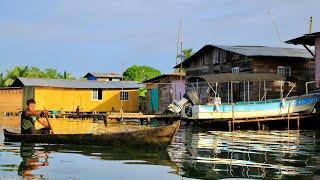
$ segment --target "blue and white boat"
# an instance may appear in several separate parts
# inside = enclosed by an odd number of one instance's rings
[[[189,119],[210,119],[214,120],[225,119],[233,119],[252,118],[265,117],[280,116],[295,113],[310,113],[314,111],[316,103],[320,100],[320,92],[308,93],[307,91],[305,95],[288,97],[292,89],[291,89],[286,97],[282,97],[278,99],[266,99],[258,101],[250,101],[230,103],[221,103],[221,100],[217,94],[215,96],[216,101],[205,104],[197,103],[198,100],[196,96],[197,92],[195,90],[194,92],[185,94],[183,99],[179,101],[176,101],[169,105],[169,110],[173,112],[181,114],[182,118]],[[217,75],[212,78],[202,77],[203,79],[212,81],[222,82],[229,81],[238,83],[243,81],[247,82],[253,78],[254,78],[258,81],[272,81],[276,80],[283,81],[285,77],[274,74],[267,73],[261,74],[251,74],[247,73],[243,75],[238,74],[237,76],[227,73],[225,78],[221,75]],[[211,87],[214,92],[216,90],[208,83],[209,87]]]

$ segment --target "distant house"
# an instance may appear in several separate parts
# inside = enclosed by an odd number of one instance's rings
[[[0,88],[0,112],[12,113],[16,113],[22,110],[22,88],[18,87],[8,87],[4,88]]]
[[[91,112],[95,111],[100,112],[110,112],[112,111],[119,112],[121,108],[121,103],[124,112],[139,112],[138,97],[138,89],[144,86],[134,81],[128,81],[118,82],[114,81],[106,82],[100,81],[78,80],[43,79],[41,78],[24,78],[20,77],[13,83],[12,87],[21,87],[23,90],[22,104],[25,108],[27,99],[34,98],[36,101],[38,109],[56,109],[58,110],[62,108],[66,111],[74,112],[79,105],[82,112]]]
[[[180,100],[184,94],[185,92],[185,74],[182,74],[175,73],[171,74],[164,74],[148,80],[147,80],[142,83],[146,84],[147,92],[147,111],[150,112],[161,113],[165,111],[170,103],[174,100]]]
[[[182,61],[182,66],[186,71],[186,80],[193,76],[197,76],[214,74],[227,73],[276,73],[282,76],[286,76],[291,81],[296,82],[296,85],[290,95],[305,93],[305,82],[308,81],[314,80],[314,58],[306,49],[283,48],[277,47],[255,46],[233,46],[211,45],[206,45],[183,62]],[[250,101],[260,99],[261,83],[245,83],[235,82],[232,86],[234,98],[235,101]],[[271,82],[266,86],[267,90],[266,98],[279,98],[279,82]],[[208,97],[203,96],[208,89],[208,85],[205,83],[200,83],[196,85],[201,99],[204,100]],[[219,93],[224,101],[227,101],[226,97],[227,85],[225,84],[219,86]],[[291,89],[294,84],[286,84],[284,95]],[[195,88],[194,84],[188,84],[187,89]],[[174,67],[176,68],[180,68],[180,63]],[[250,90],[249,95],[247,92],[248,88]]]
[[[93,72],[89,72],[83,77],[87,79],[87,80],[91,80],[106,81],[121,81],[123,77],[122,75],[115,73],[105,73]]]

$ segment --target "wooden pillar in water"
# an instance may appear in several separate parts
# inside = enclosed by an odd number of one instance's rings
[[[258,130],[260,130],[260,121],[257,121],[258,126]]]
[[[234,131],[234,119],[235,121],[234,112],[234,103],[232,103],[232,131]]]
[[[300,117],[298,117],[297,122],[297,129],[300,130]]]

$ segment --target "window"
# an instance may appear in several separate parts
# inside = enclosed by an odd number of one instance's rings
[[[93,89],[92,94],[92,100],[102,100],[102,89]]]
[[[239,67],[233,67],[232,69],[232,73],[237,74],[238,74],[240,70],[239,71]]]
[[[120,100],[123,101],[128,101],[129,99],[129,92],[127,91],[121,91],[120,94]]]
[[[277,73],[282,76],[291,76],[291,67],[287,66],[278,66],[277,69]]]

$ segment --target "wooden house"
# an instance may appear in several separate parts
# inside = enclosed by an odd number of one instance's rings
[[[290,95],[301,94],[305,93],[305,82],[314,80],[314,57],[305,49],[284,48],[276,47],[254,46],[233,46],[211,45],[206,45],[183,62],[182,61],[182,66],[186,71],[186,80],[193,76],[210,75],[224,73],[276,73],[282,76],[286,76],[292,83],[285,83],[282,90],[280,88],[280,82],[266,82],[265,86],[261,85],[262,82],[234,82],[230,88],[230,84],[220,84],[217,89],[223,101],[227,101],[230,102],[230,98],[227,98],[227,89],[233,89],[233,101],[247,101],[258,100],[262,98],[261,91],[264,87],[266,91],[266,98],[279,98],[281,91],[285,94],[290,92]],[[198,90],[201,100],[205,101],[207,97],[205,95],[208,90],[208,85],[205,83],[199,83],[195,84],[187,84],[187,89],[194,88]],[[180,64],[174,67],[176,68],[180,68]]]
[[[110,81],[106,82],[102,81],[78,80],[43,79],[41,78],[24,78],[20,77],[11,85],[15,87],[20,87],[23,89],[22,98],[22,104],[24,108],[26,105],[26,101],[31,98],[35,99],[38,109],[41,109],[45,108],[51,110],[55,109],[59,111],[62,107],[67,112],[74,112],[79,105],[81,112],[120,112],[121,106],[124,112],[139,112],[138,97],[138,89],[145,86],[134,81]]]
[[[90,80],[107,81],[121,81],[123,77],[122,75],[115,73],[107,73],[93,72],[89,72],[82,78],[87,78],[85,79]]]
[[[5,88],[0,88],[0,112],[12,113],[16,113],[22,110],[22,88],[18,87],[9,87]]]
[[[300,37],[299,37],[286,41],[287,43],[297,45],[303,45],[306,49],[315,59],[315,72],[314,77],[315,75],[315,81],[317,85],[317,87],[320,87],[320,32],[313,32],[315,33],[306,34]],[[314,46],[315,48],[315,53],[311,50],[310,49],[308,46]]]
[[[175,73],[171,73],[173,74],[164,74],[148,80],[147,80],[142,83],[146,84],[147,92],[147,112],[152,113],[161,113],[165,111],[170,103],[174,100],[180,100],[184,94],[185,92],[185,74]]]

